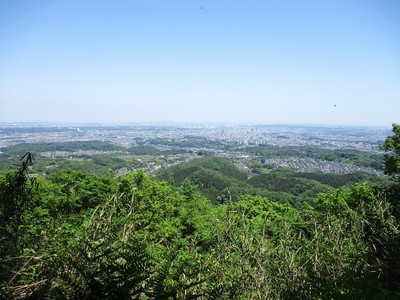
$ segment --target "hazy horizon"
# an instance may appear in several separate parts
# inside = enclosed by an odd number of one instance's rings
[[[365,129],[369,128],[387,130],[390,132],[392,131],[392,124],[376,125],[362,125],[353,124],[355,125],[337,124],[314,124],[300,123],[296,124],[292,123],[268,123],[234,122],[149,122],[82,122],[54,122],[50,121],[46,122],[36,121],[28,122],[30,121],[13,122],[0,122],[0,127],[22,127],[26,128],[33,127],[43,127],[47,128],[54,127],[58,127],[62,128],[67,127],[117,127],[134,127],[138,126],[159,127],[197,127],[254,127],[277,127],[288,128],[292,127],[305,128],[325,128],[330,129],[334,128]]]
[[[30,1],[0,1],[0,123],[36,122],[43,123],[82,123],[239,124],[353,126],[389,126],[400,122],[400,2],[395,0],[379,1],[231,1]]]

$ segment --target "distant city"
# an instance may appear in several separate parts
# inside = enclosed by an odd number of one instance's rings
[[[391,128],[330,126],[300,125],[208,125],[193,124],[183,125],[132,124],[80,124],[20,123],[16,124],[0,123],[0,150],[16,144],[27,143],[47,143],[77,141],[104,141],[127,148],[141,145],[153,147],[161,151],[176,150],[182,151],[169,156],[159,155],[164,163],[155,163],[153,159],[140,158],[143,168],[150,173],[163,168],[193,159],[203,151],[213,155],[230,158],[244,171],[251,173],[248,162],[262,159],[259,155],[247,149],[254,147],[310,147],[329,150],[348,150],[361,151],[369,153],[380,153],[379,145],[383,143],[384,139],[391,134]],[[340,173],[349,173],[358,171],[379,172],[375,170],[369,170],[353,164],[347,164],[342,162],[321,160],[308,157],[275,157],[262,157],[264,164],[274,167],[288,167],[294,170],[309,172],[314,171]],[[74,157],[107,154],[118,156],[125,155],[120,151],[80,150],[75,152],[51,151],[45,151],[40,154],[44,157]]]
[[[236,143],[244,145],[255,145],[259,144],[277,146],[299,146],[303,145],[316,146],[328,149],[354,149],[364,151],[379,151],[379,146],[387,136],[391,134],[391,128],[375,127],[320,126],[310,125],[198,125],[149,125],[145,124],[123,125],[81,124],[70,125],[41,123],[0,123],[0,148],[19,143],[33,143],[95,140],[108,141],[118,145],[127,146],[135,145],[137,139],[149,140],[159,138],[184,141],[188,137],[199,137],[218,141],[223,144],[230,143]]]

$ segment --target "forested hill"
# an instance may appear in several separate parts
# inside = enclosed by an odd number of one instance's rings
[[[249,178],[227,160],[210,156],[164,171],[170,182],[153,178],[141,171],[117,177],[92,174],[77,170],[57,170],[50,175],[32,177],[30,171],[35,159],[29,152],[24,156],[18,169],[0,172],[0,298],[7,299],[399,299],[400,295],[400,180],[400,127],[393,125],[394,135],[385,140],[385,171],[391,178],[390,184],[366,182],[352,183],[358,177],[342,181],[346,185],[336,189],[329,182],[336,178],[312,174],[290,173],[268,173]],[[276,202],[263,192],[278,197],[283,193],[294,198],[296,206],[290,201]],[[213,202],[203,195],[222,189]],[[315,192],[320,188],[318,195],[307,195],[308,190]],[[297,201],[305,196],[308,201]]]
[[[207,155],[207,156],[161,170],[157,174],[157,178],[174,183],[178,186],[187,180],[196,185],[201,193],[214,203],[220,203],[226,201],[230,197],[235,200],[242,195],[248,194],[265,196],[272,200],[281,203],[289,203],[294,206],[297,207],[306,201],[311,201],[319,193],[331,189],[366,181],[377,182],[381,184],[386,184],[387,178],[363,172],[358,172],[350,174],[332,174],[312,172],[294,172],[288,169],[282,169],[270,170],[269,173],[250,176],[242,171],[230,161],[224,158]]]

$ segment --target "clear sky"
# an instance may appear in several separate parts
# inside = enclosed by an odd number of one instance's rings
[[[0,5],[0,122],[40,121],[45,122],[212,122],[361,125],[388,125],[400,122],[400,0],[280,0],[246,1],[192,0],[92,1],[86,0],[72,1],[1,0]]]

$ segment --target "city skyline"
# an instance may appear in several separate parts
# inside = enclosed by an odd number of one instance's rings
[[[88,1],[1,1],[0,7],[0,122],[39,122],[176,123],[299,124],[388,126],[400,121],[400,19],[400,3],[396,1],[337,1],[333,2],[299,1],[252,1],[244,3],[237,1]]]

